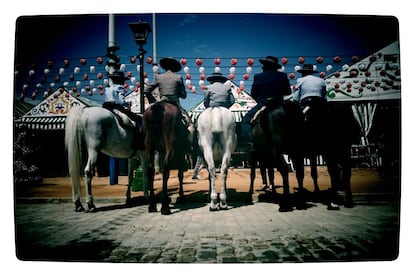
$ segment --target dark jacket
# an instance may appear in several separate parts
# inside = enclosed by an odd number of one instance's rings
[[[275,70],[267,70],[260,73],[254,75],[254,80],[252,86],[251,95],[256,102],[260,105],[264,104],[268,99],[272,99],[274,103],[283,104],[283,96],[291,94],[291,90],[289,81],[286,74],[282,72]]]

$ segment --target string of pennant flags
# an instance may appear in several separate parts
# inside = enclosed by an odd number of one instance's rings
[[[279,58],[279,63],[283,66],[280,70],[286,73],[293,88],[297,78],[301,76],[297,71],[302,68],[303,64],[312,64],[320,77],[326,80],[329,93],[346,93],[353,89],[362,90],[366,89],[373,90],[379,87],[386,89],[391,88],[400,80],[400,73],[399,60],[384,56],[380,52],[370,55],[363,63],[358,55],[311,56],[283,56]],[[105,88],[108,84],[107,74],[108,68],[104,56],[67,59],[57,61],[49,60],[45,63],[15,64],[15,94],[21,101],[27,97],[33,100],[47,97],[59,88],[63,87],[75,96],[88,96],[103,95]],[[254,74],[259,73],[261,69],[260,57],[216,57],[212,58],[192,57],[182,57],[177,59],[182,66],[181,74],[188,90],[195,94],[203,94],[207,84],[206,77],[215,72],[219,72],[226,76],[238,86],[238,93],[245,91],[251,86]],[[125,63],[120,63],[119,70],[124,72],[129,79],[125,81],[125,87],[130,91],[138,92],[141,85],[139,78],[140,66],[136,56],[121,56],[118,58],[129,61]],[[144,83],[149,83],[160,69],[152,56],[146,56],[144,63]],[[382,77],[379,82],[374,80],[374,76]],[[358,68],[351,68],[352,64],[358,64]],[[348,78],[353,81],[346,80]]]

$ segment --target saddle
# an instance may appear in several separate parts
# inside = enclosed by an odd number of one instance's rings
[[[113,109],[112,111],[115,115],[116,119],[117,118],[121,125],[126,126],[124,127],[135,128],[136,126],[136,121],[129,117],[128,115],[121,111],[117,109]]]

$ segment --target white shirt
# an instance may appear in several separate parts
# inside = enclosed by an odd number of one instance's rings
[[[311,96],[315,96],[323,98],[321,99],[326,99],[327,97],[326,86],[325,82],[322,78],[311,75],[307,75],[307,76],[302,77],[297,80],[295,92],[294,90],[293,95],[293,100],[297,101],[299,102],[305,98]]]
[[[117,84],[113,84],[115,85],[106,88],[105,93],[105,102],[114,102],[122,105],[123,104],[125,103],[125,88],[121,85]]]

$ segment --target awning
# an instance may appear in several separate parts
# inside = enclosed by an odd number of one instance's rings
[[[65,129],[65,126],[66,116],[35,116],[31,117],[29,116],[25,116],[20,119],[15,121],[17,127],[27,126],[29,129],[44,130],[61,130]]]

